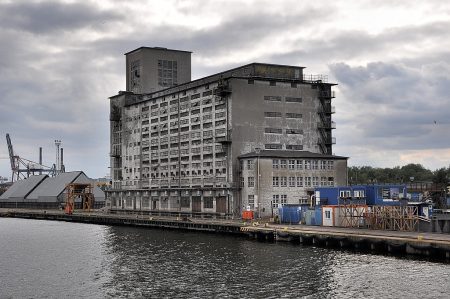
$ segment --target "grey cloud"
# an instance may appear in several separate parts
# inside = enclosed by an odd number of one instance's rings
[[[305,60],[322,64],[345,60],[351,60],[359,58],[367,59],[367,57],[379,57],[387,53],[387,57],[392,53],[400,53],[405,52],[404,45],[420,47],[426,43],[440,43],[441,40],[448,40],[450,36],[448,29],[450,26],[450,21],[443,21],[414,26],[407,26],[388,29],[377,34],[372,34],[358,30],[342,30],[330,31],[316,38],[312,37],[302,37],[297,39],[296,44],[302,45],[295,49],[281,54],[274,54],[266,59],[279,63],[292,63],[292,61],[299,61],[300,57],[303,64]],[[436,48],[425,52],[427,56],[434,55],[434,51],[440,51]]]
[[[450,140],[446,138],[439,138],[440,133],[444,135],[450,130],[450,120],[447,115],[450,110],[450,102],[448,98],[448,87],[450,83],[450,76],[428,76],[429,73],[436,73],[443,72],[450,75],[450,65],[443,63],[431,63],[424,65],[418,65],[414,68],[408,67],[398,63],[368,63],[367,66],[351,67],[344,63],[335,64],[330,67],[331,72],[337,79],[341,93],[340,104],[351,110],[351,114],[336,115],[338,125],[337,136],[356,146],[366,146],[381,149],[417,149],[446,148],[450,147]],[[343,118],[343,126],[339,128],[339,118]],[[426,73],[422,69],[427,69]]]
[[[92,28],[102,28],[107,23],[118,20],[122,17],[119,13],[110,11],[104,11],[99,9],[93,5],[78,3],[63,3],[55,1],[31,2],[13,2],[0,4],[0,23],[3,28],[8,28],[13,29],[20,28],[21,30],[39,34],[44,34],[51,33],[62,30],[72,30],[92,26]]]
[[[100,40],[93,42],[92,47],[96,48],[100,48],[109,53],[113,52],[122,54],[130,49],[136,48],[143,45],[148,45],[148,41],[151,41],[152,45],[160,45],[170,48],[190,50],[194,51],[194,55],[211,58],[225,56],[231,51],[238,49],[252,48],[263,40],[270,44],[270,40],[284,32],[294,31],[302,26],[308,26],[314,23],[318,19],[324,19],[330,17],[329,13],[323,11],[311,9],[297,15],[282,15],[266,12],[239,13],[214,27],[201,30],[194,30],[190,28],[182,26],[168,26],[162,25],[153,27],[143,31],[139,36],[130,36]]]

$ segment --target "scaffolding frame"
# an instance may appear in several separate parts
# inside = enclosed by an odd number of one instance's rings
[[[365,220],[365,216],[367,212],[368,208],[365,199],[345,198],[339,198],[338,202],[339,214],[339,224],[341,227],[345,227],[358,228],[366,226]]]
[[[79,198],[81,201],[81,207],[83,211],[90,212],[93,207],[94,203],[94,196],[93,191],[94,187],[92,184],[84,183],[71,183],[66,186],[67,193],[65,209],[65,214],[72,214],[75,209],[75,200]]]
[[[418,207],[408,206],[372,206],[370,210],[366,216],[367,223],[369,228],[374,229],[385,230],[408,231],[417,231],[419,224]]]

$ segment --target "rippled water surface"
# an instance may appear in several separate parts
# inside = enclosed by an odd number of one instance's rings
[[[383,256],[356,254],[348,252],[284,244],[261,243],[237,237],[185,232],[45,221],[0,218],[0,298],[159,298],[296,298],[300,297],[321,298],[450,298],[450,265],[439,263]]]

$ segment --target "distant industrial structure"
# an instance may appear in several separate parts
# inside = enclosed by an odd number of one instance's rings
[[[6,134],[7,143],[10,162],[12,174],[11,178],[11,182],[18,181],[18,180],[27,178],[33,175],[42,175],[44,172],[51,176],[56,176],[57,174],[65,172],[65,167],[63,161],[63,148],[60,148],[61,142],[60,140],[55,140],[56,152],[56,159],[55,163],[51,166],[44,166],[42,159],[42,147],[39,147],[39,162],[34,162],[30,160],[18,155],[14,151],[11,139],[9,134]]]
[[[192,214],[198,213],[227,216],[238,216],[246,209],[251,209],[263,216],[270,215],[272,205],[280,203],[298,203],[310,198],[317,186],[331,186],[347,183],[347,158],[333,155],[332,146],[336,141],[331,132],[336,127],[331,117],[335,110],[331,103],[334,93],[325,76],[307,76],[303,74],[303,67],[294,66],[253,63],[199,79],[191,81],[191,52],[157,48],[141,47],[126,54],[126,90],[110,98],[110,144],[112,189],[107,193],[111,210],[136,210],[154,212],[174,212]]]

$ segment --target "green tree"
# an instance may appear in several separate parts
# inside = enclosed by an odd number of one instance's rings
[[[433,173],[433,177],[432,179],[433,183],[439,184],[443,184],[447,185],[449,181],[449,176],[450,168],[448,169],[444,167],[439,169],[438,169]]]

